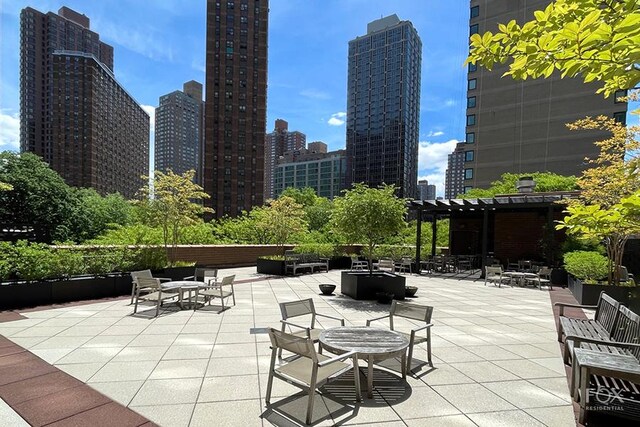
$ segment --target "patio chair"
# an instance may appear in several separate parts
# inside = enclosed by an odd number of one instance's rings
[[[410,257],[402,257],[400,262],[395,264],[395,271],[398,272],[406,272],[408,271],[411,275],[412,271],[412,258]]]
[[[235,307],[236,303],[233,283],[235,279],[235,275],[223,277],[221,281],[213,284],[210,282],[203,288],[198,288],[196,291],[194,311],[197,309],[197,301],[200,296],[204,297],[204,301],[210,305],[212,299],[217,298],[221,299],[222,312],[225,310],[225,299],[231,298]],[[231,288],[229,289],[224,288]]]
[[[380,259],[378,262],[373,264],[375,270],[386,270],[392,272],[394,272],[395,268],[395,264],[393,260],[389,259]]]
[[[313,411],[315,390],[331,380],[353,369],[357,401],[360,402],[360,388],[357,356],[357,352],[348,352],[332,358],[316,353],[313,343],[310,338],[293,335],[270,328],[269,333],[272,350],[265,402],[270,405],[273,382],[274,377],[301,388],[308,392],[308,400],[306,418],[306,425],[311,424]],[[281,353],[284,348],[297,356],[292,361],[276,366],[276,359],[277,353]],[[345,363],[344,359],[352,358],[352,364]]]
[[[351,256],[351,270],[364,270],[369,268],[368,261],[360,260],[359,260],[357,256]]]
[[[140,277],[145,278],[153,278],[151,270],[147,269],[148,270],[134,271],[130,273],[132,278],[132,287],[131,300],[130,304],[134,304],[134,299],[139,287],[138,280],[136,280]],[[141,288],[139,290],[141,294],[148,293],[153,290],[148,290]],[[166,281],[170,281],[173,279],[167,278],[157,278],[162,282]]]
[[[281,330],[284,334],[288,325],[290,330],[297,327],[296,332],[290,332],[291,335],[309,338],[315,343],[319,341],[319,336],[322,330],[320,329],[315,329],[315,321],[317,316],[340,321],[340,326],[345,326],[345,319],[339,318],[316,312],[313,300],[311,298],[302,300],[279,303],[282,317],[281,324]],[[289,319],[299,316],[310,316],[308,326],[299,325],[290,322]],[[278,355],[281,359],[282,352],[281,348]],[[319,353],[322,353],[322,349],[320,346]]]
[[[217,268],[195,268],[194,276],[187,276],[182,280],[191,280],[203,282],[210,284],[210,281],[217,282],[217,278],[218,270]]]
[[[161,287],[161,282],[159,278],[137,277],[137,286],[135,298],[134,315],[137,311],[139,301],[154,301],[156,304],[156,313],[154,317],[157,317],[159,313],[159,309],[163,301],[173,299],[179,294],[172,292],[164,292]],[[141,294],[144,289],[145,293]]]
[[[505,280],[501,266],[485,266],[485,281],[484,283],[486,287],[487,282],[498,284],[498,287],[501,287],[501,283]]]
[[[394,300],[391,306],[390,313],[384,316],[367,320],[366,325],[370,326],[371,322],[389,318],[390,329],[394,331],[394,317],[400,317],[420,321],[426,324],[416,328],[412,328],[409,333],[398,331],[397,332],[409,338],[409,342],[407,362],[407,371],[411,370],[412,357],[414,344],[427,343],[427,350],[428,364],[433,367],[431,352],[431,326],[432,328],[431,318],[433,311],[433,307],[409,303],[401,302]],[[416,333],[426,329],[426,336],[420,336]]]

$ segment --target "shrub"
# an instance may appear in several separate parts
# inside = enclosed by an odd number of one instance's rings
[[[294,248],[294,252],[299,253],[316,254],[321,257],[328,258],[342,256],[343,251],[342,251],[340,246],[329,243],[303,243],[298,245]]]
[[[14,252],[13,245],[8,242],[0,242],[0,282],[9,278],[13,274],[15,269],[14,264]]]
[[[14,255],[15,253],[14,264],[15,270],[18,277],[27,281],[27,282],[41,280],[52,277],[56,270],[55,266],[56,262],[48,245],[44,244],[30,243],[26,241],[19,241],[14,246]]]
[[[132,265],[131,270],[141,270],[148,269],[155,270],[165,268],[168,264],[168,259],[166,249],[161,246],[146,246],[144,247],[138,247],[132,250]]]
[[[566,271],[586,283],[594,283],[607,277],[608,273],[608,258],[597,252],[591,251],[572,251],[574,252],[569,252],[564,255],[564,263]]]
[[[85,265],[83,256],[81,252],[72,248],[51,248],[50,253],[50,271],[49,273],[51,278],[67,278],[73,276],[80,275],[85,273]]]
[[[403,257],[412,257],[415,253],[415,247],[411,246],[403,245],[379,245],[374,251],[374,258],[381,259],[388,259],[399,260]]]

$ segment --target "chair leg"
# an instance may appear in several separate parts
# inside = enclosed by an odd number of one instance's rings
[[[136,295],[134,309],[134,315],[137,311],[138,303],[139,299],[139,295]]]
[[[413,349],[413,344],[410,344],[407,357],[407,371],[410,372],[411,370],[412,359]]]
[[[433,367],[431,352],[431,331],[428,327],[427,332],[427,350],[428,362],[431,368],[432,367]]]
[[[132,304],[134,303],[134,299],[136,287],[135,283],[132,284],[131,300],[130,304]]]
[[[314,402],[316,382],[316,378],[317,372],[312,373],[313,378],[309,387],[308,398],[308,403],[306,421],[306,425],[310,425],[312,421]]]
[[[159,311],[161,302],[161,300],[160,296],[158,296],[158,300],[156,308],[156,313],[155,317],[157,317],[159,315]]]

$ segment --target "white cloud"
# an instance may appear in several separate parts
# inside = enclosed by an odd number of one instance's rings
[[[420,142],[419,148],[418,169],[420,174],[419,179],[427,179],[429,183],[436,185],[437,195],[443,195],[444,191],[445,174],[447,167],[448,156],[454,149],[456,145],[460,141],[454,139],[440,143],[425,141]]]
[[[173,62],[174,56],[174,50],[169,41],[162,39],[162,32],[150,27],[144,28],[133,29],[133,27],[124,27],[109,21],[102,21],[97,18],[95,24],[96,30],[101,36],[101,38],[108,42],[112,42],[153,60]]]
[[[204,73],[206,72],[205,66],[202,60],[200,59],[194,58],[191,65],[192,69]]]
[[[6,114],[2,111],[0,111],[0,151],[6,150],[17,151],[19,150],[19,132],[20,122],[18,113]]]
[[[340,126],[344,124],[346,116],[346,112],[337,112],[339,113],[332,114],[331,118],[326,122],[330,125],[335,126]]]
[[[444,132],[440,131],[435,131],[431,130],[427,135],[427,137],[436,137],[444,135]]]
[[[305,89],[298,93],[302,96],[313,99],[322,100],[326,100],[331,98],[331,96],[326,92],[321,91],[316,89],[311,88],[309,89]]]

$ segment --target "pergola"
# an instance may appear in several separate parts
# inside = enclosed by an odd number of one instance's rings
[[[565,207],[561,202],[577,197],[578,192],[557,192],[553,193],[533,193],[497,196],[489,198],[435,200],[412,200],[407,202],[409,210],[417,211],[416,257],[418,272],[420,268],[421,244],[420,238],[423,219],[432,223],[432,233],[431,256],[436,255],[436,247],[437,219],[454,218],[458,215],[465,215],[482,219],[481,236],[481,255],[483,271],[488,254],[489,230],[490,217],[500,212],[514,212],[529,213],[533,211],[546,211],[546,224],[549,229],[553,229],[554,213],[563,211]]]

